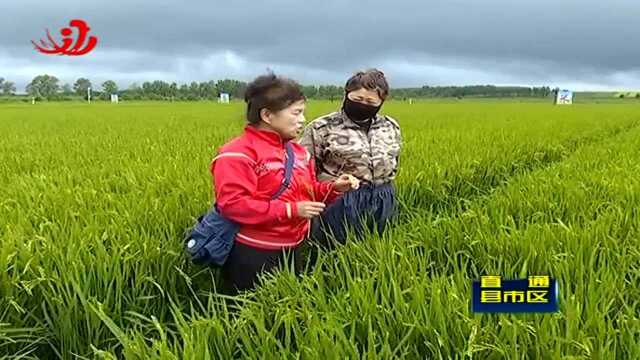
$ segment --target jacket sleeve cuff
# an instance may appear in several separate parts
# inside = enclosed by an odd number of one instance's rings
[[[292,213],[293,215],[292,207],[292,203],[290,202],[286,202],[285,204],[286,218],[288,219],[292,219]]]

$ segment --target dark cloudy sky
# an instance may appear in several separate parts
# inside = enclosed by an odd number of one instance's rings
[[[434,0],[416,1],[394,0],[270,0],[186,1],[148,0],[114,1],[62,0],[56,1],[0,0],[0,76],[15,82],[20,92],[35,75],[46,73],[55,75],[64,82],[73,83],[77,77],[88,77],[95,85],[112,78],[123,89],[132,83],[158,79],[178,83],[233,78],[249,80],[269,68],[307,84],[342,84],[354,70],[376,66],[386,73],[393,87],[478,84],[545,85],[582,90],[640,90],[640,0]],[[37,53],[30,42],[45,37],[45,28],[49,28],[56,39],[60,38],[59,32],[73,18],[85,19],[100,42],[92,53],[82,57],[50,56]]]

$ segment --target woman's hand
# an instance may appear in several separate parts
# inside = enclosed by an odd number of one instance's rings
[[[339,178],[334,181],[334,190],[341,192],[345,192],[350,190],[354,190],[359,188],[359,179],[349,174],[342,174]]]
[[[301,201],[296,203],[297,211],[297,215],[302,218],[311,219],[314,217],[319,215],[324,209],[326,205],[324,203],[318,202],[305,201]]]

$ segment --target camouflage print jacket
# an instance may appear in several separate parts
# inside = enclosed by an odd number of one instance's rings
[[[312,121],[305,129],[299,141],[311,154],[315,158],[316,172],[319,181],[333,180],[341,174],[346,173],[353,175],[362,181],[372,183],[377,185],[389,182],[395,179],[397,172],[402,141],[400,128],[397,122],[389,116],[377,115],[370,127],[368,133],[345,115],[343,111],[328,114]]]

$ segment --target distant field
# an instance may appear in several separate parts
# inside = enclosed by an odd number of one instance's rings
[[[574,99],[575,103],[585,104],[592,103],[636,103],[640,104],[640,99],[637,95],[640,91],[629,91],[627,92],[576,92]],[[415,102],[436,102],[440,103],[457,102],[497,102],[502,102],[553,103],[553,99],[550,95],[548,98],[532,97],[531,98],[525,97],[495,97],[467,96],[459,99],[455,97],[433,98],[421,98],[411,99]],[[0,96],[0,104],[17,103],[27,104],[32,102],[31,97],[26,95],[10,96]],[[72,95],[74,96],[68,96],[68,100],[60,102],[69,104],[80,103],[85,101],[82,96]],[[400,98],[395,98],[396,101],[404,101],[408,102],[408,99]],[[93,102],[102,103],[106,103],[101,98]],[[140,101],[134,101],[137,103],[144,103]],[[393,89],[390,94],[393,96]],[[624,97],[620,98],[621,93]],[[127,102],[126,98],[123,102]]]
[[[404,144],[397,185],[401,206],[401,221],[381,238],[371,237],[322,255],[320,265],[298,280],[286,272],[267,278],[259,290],[243,297],[242,310],[232,311],[216,293],[217,271],[188,264],[182,250],[181,233],[213,202],[208,164],[219,146],[243,129],[243,105],[208,103],[53,103],[0,105],[0,299],[0,357],[47,358],[207,359],[212,358],[332,358],[640,359],[640,102],[612,100],[617,103],[555,106],[549,103],[491,100],[446,101],[388,102],[382,110],[401,122]],[[560,312],[555,314],[477,315],[470,312],[471,280],[490,273],[512,278],[548,273],[560,283]],[[339,107],[339,102],[310,101],[306,113],[308,120]]]

